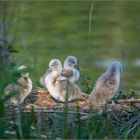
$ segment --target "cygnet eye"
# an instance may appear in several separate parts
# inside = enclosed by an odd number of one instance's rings
[[[28,81],[27,77],[24,77],[24,80],[27,81]]]
[[[53,64],[52,64],[48,67],[52,68],[53,66]]]
[[[74,63],[76,62],[72,61],[73,64],[76,64]]]

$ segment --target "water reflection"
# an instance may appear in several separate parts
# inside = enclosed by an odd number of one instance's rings
[[[140,59],[136,59],[134,62],[134,65],[140,67]]]
[[[101,60],[96,62],[96,65],[98,65],[102,67],[108,68],[109,67],[114,63],[112,62],[118,61],[122,63],[120,60],[114,59],[108,59],[104,60]]]

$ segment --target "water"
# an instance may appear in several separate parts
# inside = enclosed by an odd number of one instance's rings
[[[34,2],[30,2],[9,2],[9,11],[13,11],[14,14],[10,14],[10,19],[12,22],[10,33],[12,35],[16,35],[14,44],[16,49],[20,52],[17,54],[12,56],[12,60],[18,63],[22,63],[30,66],[34,69],[31,74],[31,77],[35,85],[37,84],[39,78],[45,71],[47,69],[49,60],[53,58],[59,58],[63,62],[67,55],[75,55],[79,59],[79,63],[81,74],[92,79],[89,81],[94,85],[95,81],[102,73],[106,71],[107,67],[111,65],[113,61],[118,61],[122,62],[123,66],[123,74],[122,76],[120,90],[128,91],[132,88],[135,90],[139,91],[140,87],[140,46],[139,48],[140,40],[140,1],[110,1],[106,2],[100,1],[76,1],[78,2],[72,1],[67,2],[65,1],[43,1],[39,2],[35,1]]]

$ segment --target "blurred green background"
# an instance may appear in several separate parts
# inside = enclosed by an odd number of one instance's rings
[[[123,73],[122,77],[120,90],[127,91],[132,88],[135,90],[139,91],[140,83],[140,46],[139,48],[140,40],[140,1],[127,1],[123,0],[121,1],[117,0],[107,1],[77,1],[22,1],[8,2],[8,17],[10,22],[10,26],[9,35],[14,37],[14,48],[20,52],[11,56],[11,60],[14,62],[15,61],[20,64],[24,64],[32,67],[33,69],[31,76],[35,86],[38,83],[39,77],[44,74],[48,66],[50,59],[54,58],[58,58],[63,62],[67,55],[72,55],[76,56],[79,60],[79,64],[81,75],[87,78],[90,77],[89,82],[93,85],[98,77],[110,66],[113,61],[117,60],[122,62],[123,66]]]

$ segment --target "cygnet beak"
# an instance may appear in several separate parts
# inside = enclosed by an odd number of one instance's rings
[[[48,72],[51,72],[52,70],[52,68],[50,66],[48,69]]]
[[[78,66],[79,65],[74,65],[74,68],[78,70],[80,70]]]

